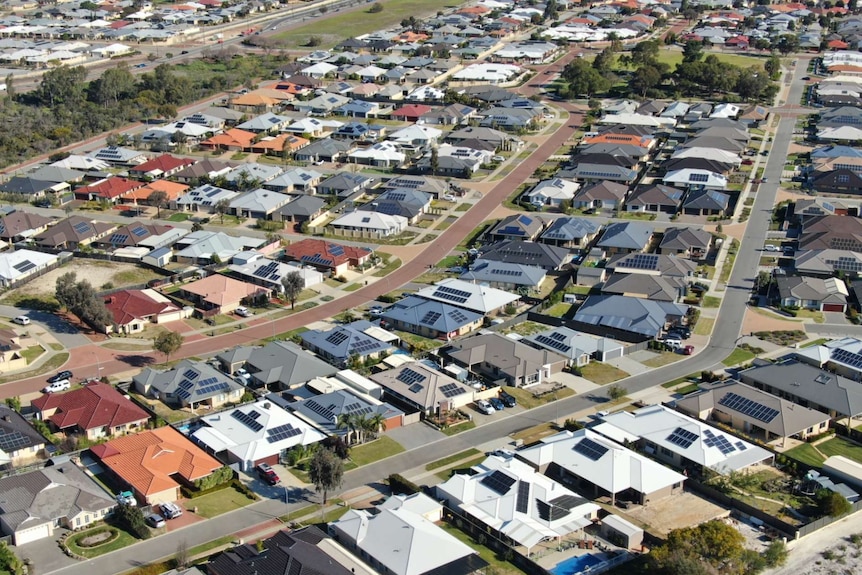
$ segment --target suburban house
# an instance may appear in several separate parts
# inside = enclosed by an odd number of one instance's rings
[[[5,214],[0,217],[0,239],[11,243],[27,239],[44,231],[54,220],[40,214],[33,213],[17,210],[11,213]]]
[[[177,173],[196,162],[194,159],[177,157],[169,154],[162,154],[143,163],[135,166],[128,170],[130,176],[134,178],[167,178]]]
[[[622,501],[643,505],[682,493],[685,476],[649,458],[589,429],[581,429],[576,431],[564,431],[541,439],[537,444],[518,451],[517,458],[527,462],[538,472],[582,493],[588,493],[593,499],[609,497],[612,505]]]
[[[554,246],[571,249],[583,249],[590,245],[601,229],[600,225],[593,220],[588,218],[569,217],[555,218],[540,236],[539,241]]]
[[[328,436],[349,436],[352,432],[350,427],[343,425],[345,418],[356,417],[372,423],[380,422],[381,426],[375,431],[396,429],[404,424],[404,412],[388,403],[384,403],[365,394],[357,393],[349,388],[337,384],[336,389],[307,398],[299,398],[295,401],[283,403],[285,407],[295,412],[305,420],[311,422]],[[325,385],[324,389],[330,389],[332,377],[320,381]],[[275,395],[275,401],[279,402],[281,398]]]
[[[295,197],[287,204],[274,213],[272,219],[275,221],[294,224],[295,231],[300,231],[302,224],[313,222],[324,214],[326,210],[326,201],[322,198],[309,195],[300,195]]]
[[[243,236],[234,236],[221,232],[216,232],[205,230],[200,230],[188,234],[176,240],[175,247],[178,250],[175,257],[177,262],[196,265],[205,265],[218,261],[225,262],[230,261],[239,252],[258,249],[265,245],[266,239]]]
[[[756,365],[739,373],[739,378],[742,382],[769,393],[791,401],[796,404],[823,412],[835,419],[854,417],[862,412],[862,391],[858,382],[843,376],[832,373],[819,367],[796,361],[785,361],[773,364]]]
[[[384,389],[384,396],[388,401],[401,408],[408,414],[420,413],[430,416],[440,415],[448,411],[461,408],[473,401],[474,391],[471,387],[442,372],[431,368],[419,362],[409,362],[398,367],[373,374],[369,378]]]
[[[706,258],[713,241],[713,237],[711,233],[697,228],[678,228],[674,227],[666,230],[658,247],[657,253],[662,254],[667,254],[686,257],[696,261]]]
[[[363,361],[379,358],[381,354],[389,354],[395,350],[398,337],[366,321],[357,321],[350,324],[337,326],[328,331],[316,330],[310,330],[299,334],[304,346],[333,364],[340,367],[346,367],[354,358],[358,361]]]
[[[840,338],[817,345],[813,345],[794,350],[793,356],[800,361],[829,371],[857,381],[862,380],[862,364],[856,360],[862,359],[862,340],[851,337]]]
[[[90,451],[104,467],[114,475],[121,484],[130,487],[139,503],[153,505],[180,500],[180,485],[193,486],[196,481],[204,479],[222,467],[221,463],[192,443],[170,425],[115,439],[91,447]]]
[[[535,240],[545,227],[545,223],[542,219],[532,216],[515,214],[507,217],[501,220],[487,232],[488,238],[492,241],[519,240],[525,240],[530,241]]]
[[[200,421],[202,425],[189,436],[194,442],[229,464],[239,464],[240,468],[247,473],[251,473],[258,464],[265,463],[273,466],[279,463],[288,450],[298,445],[308,446],[322,441],[326,436],[314,427],[267,399],[261,399],[253,403],[247,403],[219,413],[203,416]]]
[[[224,372],[233,374],[240,368],[244,368],[249,374],[247,386],[254,388],[267,387],[282,390],[288,390],[299,387],[316,378],[327,377],[335,374],[337,369],[291,341],[273,341],[262,347],[240,346],[222,352],[217,358]]]
[[[91,381],[81,386],[62,394],[43,394],[31,402],[38,418],[46,422],[51,428],[67,435],[80,435],[91,441],[139,431],[145,427],[149,419],[148,413],[112,386],[98,381]]]
[[[567,358],[569,365],[580,367],[588,364],[593,359],[604,362],[624,356],[624,345],[614,340],[582,333],[563,326],[559,326],[528,336],[521,340],[535,347],[552,351]]]
[[[230,201],[239,196],[239,192],[219,187],[207,183],[188,191],[171,203],[171,207],[180,211],[186,211],[210,213],[214,213],[215,207],[221,201]]]
[[[530,190],[522,195],[522,200],[530,203],[538,207],[549,206],[559,208],[563,202],[569,202],[570,206],[573,199],[580,188],[580,183],[556,177],[554,178],[540,181]]]
[[[501,311],[510,304],[519,300],[519,296],[508,292],[490,287],[478,285],[463,280],[452,278],[448,278],[439,281],[433,285],[419,290],[415,295],[421,298],[445,303],[485,315],[489,315]]]
[[[188,408],[193,411],[197,408],[212,409],[217,408],[225,404],[238,402],[245,390],[244,386],[226,374],[217,370],[208,364],[190,360],[183,360],[173,368],[163,371],[148,367],[132,378],[132,388],[143,396],[157,398],[165,404],[176,407]]]
[[[546,271],[540,267],[513,263],[499,262],[481,259],[477,259],[471,264],[470,269],[462,274],[459,279],[465,280],[503,290],[519,292],[525,290],[530,292],[537,291],[546,278]]]
[[[443,354],[456,364],[486,378],[495,384],[517,387],[527,387],[550,380],[554,374],[561,372],[568,362],[567,358],[554,351],[536,348],[497,333],[486,333],[463,339],[442,350]]]
[[[743,471],[759,464],[771,464],[773,456],[771,452],[662,405],[651,405],[632,411],[620,411],[602,417],[603,422],[593,430],[620,443],[628,442],[636,444],[638,448],[679,469],[685,470],[688,476],[704,474],[708,468],[722,475]]]
[[[248,257],[235,256],[232,263],[228,268],[229,272],[243,281],[261,286],[274,293],[284,293],[283,279],[293,273],[299,274],[302,281],[302,287],[305,288],[322,283],[324,279],[323,273],[314,268],[293,262],[287,263],[267,259],[257,252],[247,252],[243,255]]]
[[[703,216],[721,216],[727,213],[728,207],[730,203],[730,195],[716,190],[706,189],[700,190],[692,190],[683,202],[682,207],[683,213],[688,215]]]
[[[381,327],[405,331],[429,338],[447,341],[466,334],[482,326],[484,318],[483,314],[453,306],[446,303],[413,296],[409,296],[395,302],[380,313]]]
[[[190,317],[192,309],[186,308],[181,308],[160,293],[152,289],[144,289],[142,290],[123,290],[112,293],[104,299],[105,306],[114,318],[114,323],[110,329],[123,334],[141,333],[149,323],[163,324]]]
[[[862,252],[862,219],[837,215],[827,215],[812,218],[804,222],[798,241],[798,251],[811,250],[834,249],[858,252]]]
[[[278,573],[296,575],[306,575],[314,573],[324,573],[328,575],[374,575],[374,571],[332,539],[317,527],[313,525],[299,529],[284,529],[261,541],[262,549],[250,542],[230,548],[219,554],[207,563],[205,571],[211,575],[255,575],[259,573]],[[179,573],[168,575],[203,575],[199,572],[195,574]]]
[[[573,318],[571,327],[584,332],[629,342],[640,342],[659,337],[668,326],[681,324],[688,312],[688,306],[667,302],[662,302],[620,295],[590,295],[580,307]]]
[[[845,312],[847,307],[847,300],[849,293],[843,279],[833,277],[827,278],[822,278],[803,276],[779,276],[776,281],[782,306],[833,312]]]
[[[790,437],[801,440],[824,433],[828,429],[830,419],[829,415],[822,412],[795,404],[790,401],[734,380],[726,380],[702,385],[700,391],[687,395],[676,402],[677,409],[693,417],[706,421],[712,420],[727,425],[745,434],[768,443],[774,440]]]
[[[420,493],[410,496],[394,495],[377,507],[378,513],[374,514],[366,510],[351,509],[338,520],[330,524],[330,532],[334,539],[363,558],[376,572],[390,575],[449,574],[470,575],[482,572],[489,565],[473,549],[435,524],[442,519],[443,506],[426,495]]]
[[[243,194],[230,200],[228,211],[232,214],[240,218],[245,219],[251,218],[264,220],[273,219],[273,214],[290,202],[291,198],[290,196],[261,188],[259,188]]]
[[[104,236],[100,239],[92,242],[92,245],[100,249],[113,250],[131,247],[136,247],[150,238],[162,235],[174,228],[169,226],[146,224],[136,221],[132,223],[120,226],[112,230],[111,234]]]
[[[347,198],[353,195],[367,190],[377,183],[377,179],[372,177],[357,173],[345,172],[338,172],[323,180],[316,187],[317,194],[338,196],[340,198]]]
[[[8,469],[31,463],[43,456],[46,440],[23,416],[6,405],[1,405],[0,410],[0,469]]]
[[[232,312],[243,303],[250,302],[267,297],[271,289],[240,281],[220,274],[214,274],[205,278],[183,285],[180,290],[180,295],[192,303],[199,309],[214,315],[218,313],[223,314]]]
[[[496,452],[472,469],[478,473],[452,475],[448,480],[434,487],[436,498],[446,502],[448,507],[457,509],[474,519],[476,523],[485,525],[498,538],[507,538],[526,548],[528,552],[541,541],[556,540],[580,532],[598,518],[599,506],[561,485],[556,480],[537,472],[534,467],[512,454]]]
[[[80,216],[72,216],[57,223],[33,238],[36,244],[42,247],[54,249],[76,250],[93,242],[103,237],[116,227],[114,224],[88,220]]]
[[[345,245],[313,238],[307,238],[292,243],[284,248],[284,257],[289,260],[313,266],[323,271],[329,272],[334,276],[338,276],[350,269],[364,265],[368,262],[373,252],[369,248]]]
[[[543,243],[514,240],[508,240],[481,247],[480,252],[481,258],[485,260],[541,267],[550,273],[560,271],[570,261],[571,257],[568,248]],[[562,237],[568,238],[569,234],[561,232]],[[572,240],[559,240],[563,241],[574,241]]]
[[[29,278],[56,264],[58,260],[57,255],[31,250],[22,249],[13,251],[0,252],[0,287],[7,288],[25,281]]]
[[[102,520],[112,511],[116,504],[115,499],[71,461],[25,473],[0,478],[0,492],[14,497],[6,496],[0,503],[0,528],[3,534],[12,537],[11,542],[17,546],[52,537],[57,529],[77,530]]]
[[[663,213],[675,214],[679,211],[685,191],[674,187],[657,184],[645,187],[638,187],[633,194],[626,202],[626,210],[632,212],[640,212]]]
[[[404,190],[393,189],[385,191],[372,200],[358,208],[360,211],[375,212],[383,214],[405,217],[410,225],[418,223],[422,216],[430,210],[432,198],[429,194],[412,190]]]
[[[628,184],[611,181],[606,177],[613,175],[607,172],[611,168],[606,168],[601,172],[597,172],[595,168],[591,170],[585,165],[580,165],[578,170],[571,173],[572,178],[590,181],[586,176],[597,174],[601,176],[600,180],[579,189],[572,201],[572,206],[581,209],[593,209],[614,210],[620,208],[628,195]],[[619,177],[627,181],[632,179],[636,172],[632,174],[629,170]]]
[[[654,231],[653,226],[640,222],[618,222],[607,225],[604,232],[596,245],[610,254],[640,252],[646,249],[652,239]]]
[[[407,229],[409,222],[407,218],[399,215],[392,215],[371,211],[353,211],[343,215],[328,224],[335,233],[355,237],[361,237],[380,238],[399,235]]]

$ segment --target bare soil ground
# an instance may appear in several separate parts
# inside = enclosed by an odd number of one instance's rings
[[[161,276],[147,269],[136,266],[132,264],[96,260],[74,259],[73,261],[5,294],[3,300],[14,300],[25,294],[29,296],[49,296],[54,294],[57,278],[70,271],[76,273],[79,280],[86,279],[97,291],[110,288],[105,287],[108,283],[115,288],[145,283],[150,280]]]
[[[790,553],[787,563],[782,567],[764,572],[765,575],[852,575],[862,573],[862,546],[855,544],[850,540],[852,534],[862,532],[862,513],[856,513],[797,541],[789,542],[788,546]]]
[[[659,535],[665,535],[674,529],[698,525],[709,520],[730,515],[729,511],[702,498],[692,492],[686,492],[682,494],[664,498],[644,506],[638,506],[621,512],[626,516],[630,516],[639,522],[650,526],[650,531]]]

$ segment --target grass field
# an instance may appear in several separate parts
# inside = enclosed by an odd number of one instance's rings
[[[709,52],[703,56],[714,55],[721,61],[730,64],[747,68],[753,66],[762,67],[765,60],[761,58],[754,57],[736,54],[729,54],[713,52]],[[658,61],[669,65],[671,73],[675,69],[677,64],[681,62],[683,57],[682,51],[664,49],[659,52]],[[622,70],[631,69],[618,65],[616,67]]]
[[[716,297],[712,296],[704,296],[702,306],[705,308],[716,308],[720,307],[721,302],[721,298]]]
[[[592,362],[580,369],[583,377],[588,380],[599,385],[604,385],[624,378],[629,376],[629,374],[609,364],[598,362]]]
[[[686,357],[676,352],[662,352],[662,353],[653,358],[651,358],[643,362],[643,365],[653,368],[656,368],[676,362]]]
[[[693,329],[693,333],[697,335],[709,335],[712,331],[715,322],[715,318],[706,318],[702,317],[699,318],[694,330]]]
[[[431,0],[382,0],[378,2],[384,7],[381,12],[369,14],[372,3],[361,9],[325,18],[317,18],[312,22],[273,36],[278,43],[288,48],[298,48],[307,46],[309,38],[313,36],[320,38],[321,42],[316,48],[328,48],[349,37],[365,34],[392,26],[411,16],[417,17],[450,7],[457,7],[462,2],[450,2],[442,3]]]
[[[454,526],[444,522],[440,526],[448,533],[458,539],[463,543],[477,551],[480,557],[486,561],[493,570],[496,575],[522,575],[524,572],[505,561],[500,559],[496,553],[487,547],[474,542],[471,537]]]
[[[377,440],[350,448],[350,459],[358,466],[366,465],[391,456],[403,452],[404,448],[399,444],[389,437],[384,435],[378,438]]]
[[[562,388],[551,394],[536,398],[531,391],[525,389],[508,387],[506,391],[515,397],[519,405],[528,410],[553,401],[574,395],[574,390],[567,387]]]
[[[733,352],[724,360],[721,362],[726,366],[732,366],[748,362],[756,356],[747,349],[735,348]]]
[[[435,469],[452,465],[464,459],[478,455],[481,453],[478,449],[470,448],[470,449],[463,451],[439,460],[430,463],[425,466],[426,471],[431,471]]]
[[[229,487],[195,498],[190,505],[197,507],[199,515],[207,519],[241,508],[254,502],[245,495],[239,492],[232,487]]]

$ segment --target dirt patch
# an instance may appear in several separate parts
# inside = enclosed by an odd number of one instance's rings
[[[110,285],[115,288],[145,283],[160,276],[154,272],[131,264],[96,260],[74,259],[73,261],[44,275],[37,280],[6,293],[3,299],[15,300],[23,295],[32,296],[53,296],[58,278],[63,275],[70,272],[76,273],[78,280],[86,279],[97,291],[108,289],[105,285]]]
[[[647,525],[652,533],[663,536],[674,529],[698,525],[712,519],[729,516],[730,511],[712,503],[691,492],[686,492],[682,494],[668,497],[652,502],[645,506],[635,506],[622,512],[626,516],[633,518],[639,523]]]
[[[804,328],[804,324],[797,322],[775,318],[754,312],[750,309],[746,309],[741,332],[745,334],[763,331],[792,331]]]

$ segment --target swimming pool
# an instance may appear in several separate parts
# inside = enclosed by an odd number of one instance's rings
[[[549,571],[553,575],[576,575],[581,572],[587,567],[603,563],[600,559],[591,554],[581,555],[582,556],[573,557],[559,563]]]

